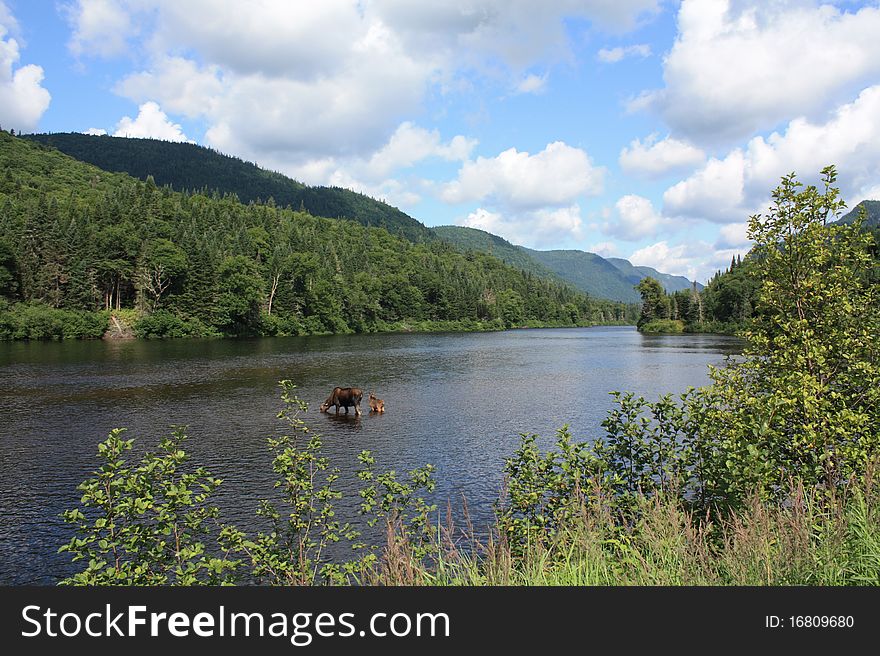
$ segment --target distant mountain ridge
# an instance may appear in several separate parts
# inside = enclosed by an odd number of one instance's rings
[[[243,203],[272,200],[280,207],[290,206],[294,210],[303,209],[316,216],[350,219],[367,226],[380,227],[415,243],[435,240],[433,233],[423,224],[396,208],[362,194],[344,188],[308,186],[276,172],[263,169],[255,164],[195,144],[136,138],[87,135],[79,133],[21,134],[24,138],[53,147],[72,157],[111,172],[122,172],[143,180],[151,175],[158,186],[170,185],[175,191],[217,190],[221,193],[235,193]]]
[[[629,303],[638,303],[641,299],[634,287],[641,279],[650,276],[658,280],[668,293],[691,288],[693,282],[684,277],[661,273],[650,267],[632,265],[629,261],[619,258],[603,258],[597,254],[575,250],[559,250],[541,251],[514,245],[500,237],[478,229],[459,226],[439,226],[432,229],[442,239],[451,243],[460,249],[491,253],[506,263],[539,276],[561,279],[592,296]],[[698,283],[698,289],[704,287]]]
[[[864,200],[859,203],[849,212],[838,220],[836,223],[841,224],[852,224],[859,215],[861,209],[864,208],[867,215],[863,226],[873,228],[880,227],[880,201],[876,200]]]

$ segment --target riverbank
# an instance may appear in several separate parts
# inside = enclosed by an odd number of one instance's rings
[[[533,320],[506,322],[499,318],[483,321],[469,319],[459,320],[404,320],[393,322],[378,320],[362,325],[360,331],[340,322],[336,325],[337,330],[328,330],[326,326],[312,317],[301,319],[287,319],[273,315],[261,314],[257,331],[240,335],[224,334],[212,330],[196,319],[187,320],[168,311],[160,310],[151,314],[144,314],[132,309],[108,310],[94,312],[60,309],[37,303],[0,305],[0,340],[127,339],[161,339],[172,338],[302,336],[323,335],[402,333],[477,332],[497,331],[515,328],[565,328],[631,325],[621,321],[604,322],[586,321],[543,321]]]
[[[748,323],[743,321],[735,322],[722,322],[718,321],[694,323],[689,323],[679,320],[654,319],[638,327],[639,332],[650,334],[712,334],[734,336],[741,336],[748,328]]]

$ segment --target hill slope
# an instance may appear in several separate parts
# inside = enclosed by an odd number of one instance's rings
[[[565,281],[592,296],[627,303],[639,303],[640,296],[633,287],[642,279],[649,276],[656,278],[669,293],[691,288],[692,282],[684,277],[661,273],[650,267],[635,266],[625,259],[615,258],[606,259],[596,254],[574,250],[539,251],[512,244],[500,237],[478,229],[459,226],[440,226],[432,228],[438,237],[465,251],[473,251],[492,254],[514,267],[547,278]]]
[[[634,283],[625,277],[618,268],[600,256],[593,253],[576,250],[562,250],[540,251],[521,247],[525,252],[542,265],[551,270],[554,274],[578,288],[595,296],[630,303],[638,303],[641,299],[639,293],[634,288]]]
[[[858,204],[849,212],[838,220],[837,223],[844,224],[848,224],[853,223],[858,216],[861,208],[865,209],[867,216],[863,226],[875,228],[880,227],[880,201],[874,200],[864,200]]]
[[[294,210],[303,209],[316,216],[351,219],[364,225],[384,228],[413,242],[424,242],[434,239],[433,233],[421,223],[394,207],[350,190],[333,187],[313,187],[302,184],[279,173],[262,169],[256,165],[194,144],[169,142],[161,140],[88,135],[76,133],[22,135],[27,139],[51,146],[78,160],[92,164],[106,171],[123,172],[142,180],[151,175],[159,186],[169,185],[178,191],[207,189],[236,194],[243,203],[272,200],[280,207],[290,206]]]
[[[466,252],[471,251],[491,254],[508,264],[521,270],[530,272],[541,277],[552,278],[559,278],[551,270],[541,264],[527,253],[522,247],[517,246],[498,236],[479,229],[452,225],[432,227],[432,229],[437,236]]]

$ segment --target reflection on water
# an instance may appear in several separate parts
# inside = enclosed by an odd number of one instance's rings
[[[297,338],[0,344],[0,583],[51,583],[71,570],[67,559],[55,553],[67,534],[58,514],[77,503],[76,485],[96,467],[95,446],[113,427],[128,427],[139,455],[174,425],[188,425],[187,451],[224,481],[216,497],[224,512],[242,527],[251,528],[257,500],[271,495],[271,458],[265,438],[284,429],[275,416],[280,408],[277,381],[288,378],[299,385],[299,395],[311,404],[303,419],[324,437],[326,454],[343,473],[338,486],[353,494],[359,452],[372,449],[379,468],[403,472],[429,462],[436,466],[438,503],[466,498],[477,525],[491,521],[491,503],[497,498],[503,462],[517,446],[519,433],[538,433],[543,447],[551,444],[555,430],[567,423],[577,439],[593,439],[611,403],[611,390],[633,391],[651,398],[707,383],[707,364],[718,365],[741,346],[737,339],[712,335],[642,335],[627,326],[582,329],[518,330],[498,333],[370,335]],[[317,408],[335,386],[359,386],[365,393],[361,416],[317,412]],[[370,414],[365,397],[370,390],[386,402],[385,414]]]

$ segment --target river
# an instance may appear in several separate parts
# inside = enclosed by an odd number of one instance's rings
[[[282,428],[275,416],[280,407],[278,380],[289,379],[297,383],[300,396],[312,405],[303,418],[324,438],[326,454],[344,473],[339,486],[351,494],[358,453],[372,449],[379,468],[403,472],[426,463],[435,464],[438,486],[432,499],[441,504],[466,498],[475,524],[486,526],[500,488],[504,460],[517,448],[520,433],[539,433],[542,447],[551,446],[555,430],[568,423],[577,440],[591,440],[601,433],[600,423],[612,405],[611,390],[633,391],[651,398],[708,383],[707,365],[719,365],[742,347],[738,339],[714,335],[643,335],[629,327],[596,327],[583,329],[518,330],[490,333],[398,334],[222,340],[112,341],[0,344],[0,584],[51,584],[73,571],[68,555],[55,553],[70,535],[58,514],[78,503],[77,485],[97,466],[96,445],[114,427],[125,427],[136,440],[136,455],[153,446],[171,425],[188,425],[186,448],[193,460],[224,480],[216,499],[225,515],[247,530],[259,499],[271,495],[272,471],[265,439]],[[359,418],[318,413],[318,405],[335,385],[362,387],[364,414]],[[384,415],[368,415],[367,393],[373,391],[387,403]]]

